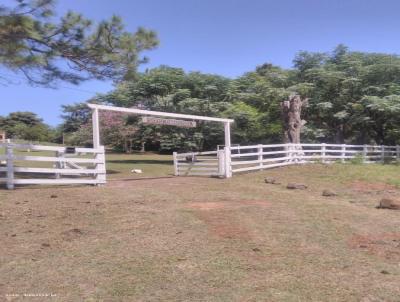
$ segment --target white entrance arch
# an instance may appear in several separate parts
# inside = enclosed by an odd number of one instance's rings
[[[225,146],[230,148],[231,144],[230,125],[234,120],[232,119],[218,118],[203,116],[181,114],[164,112],[145,110],[130,108],[109,106],[105,105],[91,104],[87,104],[92,110],[93,136],[93,147],[97,149],[100,145],[99,113],[98,115],[99,110],[112,111],[119,112],[128,113],[147,116],[154,116],[163,117],[178,118],[188,120],[197,120],[204,121],[219,122],[224,124],[224,130]]]

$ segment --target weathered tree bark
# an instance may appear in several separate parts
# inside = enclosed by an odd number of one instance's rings
[[[301,113],[302,107],[308,105],[308,99],[306,98],[302,99],[299,95],[290,95],[289,98],[281,103],[282,113],[283,126],[284,130],[284,143],[300,144],[300,138],[301,130],[304,125],[306,121],[301,119]]]

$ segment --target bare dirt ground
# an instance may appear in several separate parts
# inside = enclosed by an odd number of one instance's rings
[[[0,190],[0,301],[216,301],[400,301],[400,211],[375,209],[380,197],[400,197],[397,181],[399,167],[392,166],[310,165],[290,167],[240,175],[228,180],[205,178],[162,178],[131,180],[120,180],[115,176],[105,187],[41,187],[21,188],[14,191]],[[308,185],[308,190],[286,190],[285,185],[289,182],[301,182]],[[282,185],[264,184],[265,176],[274,176]],[[322,197],[322,189],[331,189],[339,194],[335,197]],[[23,294],[53,294],[53,297],[22,297]]]

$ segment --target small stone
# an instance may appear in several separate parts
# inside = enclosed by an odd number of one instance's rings
[[[325,189],[324,191],[323,189],[322,196],[329,197],[337,196],[337,193],[331,190],[327,189]]]
[[[53,195],[50,196],[50,198],[57,198],[58,196],[53,194]]]
[[[16,237],[16,234],[12,234],[11,237]]]
[[[379,273],[384,274],[390,274],[388,271],[384,270],[383,270]]]
[[[303,184],[289,183],[288,184],[286,188],[289,189],[296,189],[303,190],[307,189],[307,185]]]
[[[42,245],[40,246],[45,247],[50,247],[50,244],[48,243],[42,243]]]
[[[253,248],[252,251],[256,252],[260,252],[262,251],[258,248]]]
[[[388,198],[382,198],[379,204],[376,208],[381,209],[387,209],[396,210],[400,210],[400,201]]]
[[[272,177],[267,177],[264,179],[265,183],[270,184],[278,184],[276,179]]]

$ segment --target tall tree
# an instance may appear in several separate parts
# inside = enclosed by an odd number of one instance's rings
[[[0,6],[0,64],[13,71],[23,73],[30,84],[53,86],[59,80],[75,84],[90,79],[111,79],[117,81],[134,79],[138,65],[147,61],[146,57],[141,56],[142,52],[156,47],[158,42],[155,32],[140,27],[135,33],[126,32],[121,19],[115,16],[94,26],[92,21],[79,14],[70,11],[57,22],[54,22],[54,0],[16,0],[16,6],[11,8],[4,5]]]
[[[400,56],[377,53],[352,52],[343,45],[339,45],[330,52],[318,53],[301,52],[294,58],[294,68],[286,69],[266,63],[236,79],[228,79],[221,76],[194,72],[186,73],[183,69],[162,66],[138,74],[135,81],[122,81],[111,93],[94,98],[98,101],[119,106],[130,107],[134,106],[151,110],[175,112],[199,115],[230,117],[236,121],[232,129],[233,143],[245,144],[282,142],[283,127],[280,102],[292,94],[298,94],[302,100],[309,99],[307,109],[303,115],[307,123],[303,128],[302,141],[307,142],[400,144],[400,60]],[[210,149],[222,143],[223,134],[219,125],[199,122],[196,129],[183,129],[161,126],[144,126],[134,122],[130,124],[135,127],[134,143],[153,147],[157,150],[195,150]],[[87,118],[87,112],[78,110],[79,114],[75,118],[71,112],[66,115],[70,125],[77,129]]]
[[[44,141],[48,142],[53,140],[55,134],[53,129],[44,123],[42,119],[38,117],[35,113],[29,112],[14,112],[4,117],[0,117],[0,129],[5,130],[7,134],[7,137],[32,141]]]

